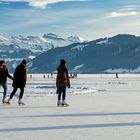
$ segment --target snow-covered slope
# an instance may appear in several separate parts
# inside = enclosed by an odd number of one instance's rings
[[[0,35],[0,42],[4,42],[9,40],[5,37]]]
[[[75,43],[80,43],[84,40],[80,40],[80,37],[75,37],[77,36],[71,37],[73,36],[66,38],[66,39],[60,36],[53,33],[48,33],[41,36],[22,36],[24,35],[6,37],[2,35],[0,35],[0,59],[2,59],[6,60],[9,65],[10,69],[18,63],[23,59],[25,59],[29,60],[29,61],[42,53],[54,48],[58,47],[62,47]]]
[[[113,37],[109,38],[101,38],[97,40],[89,41],[91,42],[78,43],[72,44],[66,47],[53,49],[52,51],[49,51],[42,54],[35,59],[33,59],[33,64],[31,68],[32,72],[44,72],[47,70],[50,72],[55,70],[57,65],[58,64],[60,59],[66,59],[67,63],[68,63],[69,69],[71,72],[92,73],[111,72],[115,71],[122,72],[140,72],[140,60],[139,62],[140,56],[140,37],[135,36],[125,34],[127,35],[117,35]],[[39,63],[43,61],[43,66]],[[45,60],[48,60],[46,64]],[[34,70],[36,67],[35,71]]]
[[[111,44],[113,42],[109,42],[109,38],[104,38],[106,39],[103,39],[100,41],[95,44]]]
[[[17,45],[21,47],[19,48],[31,50],[33,52],[40,53],[48,50],[54,48],[53,44],[42,37],[36,36],[29,36],[25,37],[20,35],[20,36],[11,37],[12,40],[11,41],[12,43]]]
[[[67,38],[66,39],[58,35],[51,33],[47,33],[49,34],[45,34],[42,36],[25,36],[21,35],[17,36],[12,36],[7,38],[3,36],[0,36],[0,45],[4,46],[5,45],[10,45],[17,46],[22,49],[26,49],[31,51],[35,53],[41,53],[49,50],[56,47],[60,47],[69,45],[75,43],[80,43],[84,41],[81,37],[75,36],[71,36]]]
[[[44,33],[43,38],[51,42],[54,46],[55,47],[62,47],[75,43],[81,43],[85,41],[85,40],[80,37],[76,36],[72,36],[65,38],[62,37],[58,35],[51,33],[47,33],[49,34],[45,34]]]
[[[67,38],[68,41],[77,42],[77,43],[86,41],[82,38],[78,36],[71,36]]]

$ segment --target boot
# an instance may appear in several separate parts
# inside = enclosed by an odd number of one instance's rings
[[[25,105],[25,103],[20,100],[22,99],[19,99],[18,104],[21,105]]]
[[[68,106],[70,105],[66,103],[65,100],[62,100],[62,106]]]
[[[59,99],[57,102],[57,106],[60,106],[61,105],[61,101]]]
[[[6,104],[5,98],[5,96],[2,100],[3,105],[5,102]]]

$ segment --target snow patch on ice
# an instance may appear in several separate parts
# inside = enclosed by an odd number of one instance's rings
[[[69,94],[72,95],[76,95],[87,94],[91,94],[97,92],[97,90],[93,88],[85,87],[78,87],[75,89],[71,90]]]
[[[127,84],[129,83],[123,82],[108,82],[108,84],[115,85],[122,85]]]
[[[38,86],[35,88],[39,88],[46,89],[56,88],[56,86]]]

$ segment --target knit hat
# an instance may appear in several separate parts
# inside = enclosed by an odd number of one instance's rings
[[[66,63],[67,62],[63,59],[61,59],[60,62],[61,65],[65,65]]]
[[[27,61],[23,59],[21,63],[23,64],[27,64]]]

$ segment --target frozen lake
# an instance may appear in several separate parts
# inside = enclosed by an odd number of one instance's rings
[[[26,104],[25,106],[18,106],[17,103],[18,91],[15,97],[11,102],[11,105],[0,105],[0,139],[7,140],[58,140],[62,139],[71,140],[126,140],[138,140],[140,136],[140,74],[119,74],[119,78],[117,79],[114,74],[94,74],[90,75],[86,74],[80,75],[79,74],[77,78],[71,79],[71,88],[67,90],[67,102],[71,105],[68,107],[57,107],[56,105],[57,99],[55,83],[55,75],[51,78],[43,77],[42,73],[41,75],[32,75],[31,79],[29,74],[27,85],[25,89],[24,99],[23,99]],[[8,96],[12,89],[11,85],[11,81],[8,81]],[[1,88],[0,92],[2,92]]]
[[[93,93],[97,93],[106,92],[108,93],[113,91],[120,92],[124,91],[125,90],[129,92],[133,90],[133,91],[137,89],[138,91],[139,85],[138,87],[140,80],[140,74],[119,74],[119,78],[117,79],[115,76],[115,74],[79,74],[77,78],[72,78],[70,79],[71,83],[71,87],[72,88],[68,89],[68,95],[76,94]],[[34,95],[39,94],[39,96],[42,94],[51,95],[56,93],[56,87],[55,83],[56,79],[56,75],[53,75],[53,78],[48,78],[46,73],[44,79],[44,74],[32,74],[32,79],[31,77],[31,73],[29,76],[28,74],[28,79],[27,84],[25,90],[25,96],[29,94],[30,95]],[[11,82],[9,79],[8,83],[9,91],[11,91]]]

